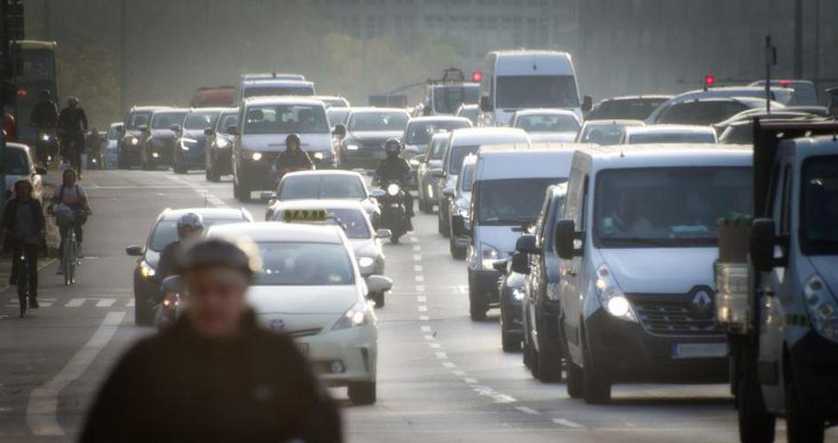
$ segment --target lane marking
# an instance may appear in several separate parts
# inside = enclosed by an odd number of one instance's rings
[[[416,252],[420,252],[422,249],[423,248],[419,245],[415,245],[411,248]]]
[[[424,325],[420,327],[420,330],[424,332],[428,332],[428,333],[432,331],[431,327],[426,325]]]
[[[67,303],[66,303],[65,307],[73,308],[74,307],[79,307],[83,305],[86,299],[84,298],[73,298]]]
[[[428,344],[431,348],[435,349],[439,349],[443,346],[441,344],[437,343],[430,343]],[[428,337],[427,335],[426,337]]]
[[[418,261],[416,262],[422,261],[422,255],[420,254],[414,254],[413,257],[414,261]]]
[[[437,359],[439,359],[443,360],[448,359],[448,357],[446,353],[444,352],[435,352],[435,355]]]
[[[420,275],[416,275],[415,277],[415,281],[418,282],[424,282],[424,276]]]
[[[416,285],[415,288],[416,292],[424,292],[425,290],[425,286],[423,285]]]
[[[457,365],[455,363],[448,361],[444,362],[442,364],[445,368],[452,369],[457,367]]]
[[[465,371],[459,370],[456,370],[452,371],[452,374],[456,376],[463,377],[466,375]]]
[[[423,270],[423,266],[421,265],[414,265],[414,271],[417,272],[422,272]]]
[[[417,308],[419,312],[427,312],[428,310],[427,306],[423,305],[421,305],[417,307]]]
[[[427,302],[427,297],[425,296],[417,296],[417,302],[423,303]]]
[[[429,316],[424,315],[420,315],[419,317],[419,321],[424,321],[422,322],[430,321],[430,320]]]
[[[575,429],[584,428],[584,426],[578,423],[562,418],[553,418],[552,421],[555,424]]]
[[[478,380],[474,378],[469,377],[465,377],[464,379],[463,377],[463,381],[468,384],[477,384],[478,382]]]
[[[436,339],[431,335],[424,335],[424,339],[430,341],[432,341]]]
[[[116,299],[101,299],[96,303],[96,307],[103,308],[107,308],[113,305],[116,301]]]
[[[51,380],[31,391],[29,396],[26,413],[27,424],[34,435],[39,436],[64,436],[64,432],[57,419],[58,398],[61,391],[84,374],[100,352],[112,338],[125,317],[126,311],[109,312],[105,317],[98,328],[89,340]]]
[[[534,409],[524,406],[517,406],[514,408],[524,413],[531,415],[540,415],[540,412]]]

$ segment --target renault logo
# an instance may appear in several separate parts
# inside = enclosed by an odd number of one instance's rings
[[[704,288],[698,288],[693,292],[692,305],[692,310],[694,314],[700,317],[709,317],[712,313],[712,308],[713,300],[709,291]]]

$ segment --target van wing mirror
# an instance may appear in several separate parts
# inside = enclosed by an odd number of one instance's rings
[[[568,260],[580,255],[581,255],[581,250],[577,250],[574,245],[576,238],[580,236],[576,233],[575,222],[572,220],[561,220],[556,224],[555,235],[556,250],[560,258]]]
[[[520,252],[513,255],[511,259],[510,268],[511,271],[519,274],[526,275],[530,274],[530,264],[527,256],[528,255]]]
[[[771,219],[763,218],[753,220],[751,231],[750,243],[749,247],[750,251],[750,259],[756,271],[763,272],[768,272],[777,266],[782,266],[781,260],[774,259],[774,251],[777,241],[775,234],[775,222]]]
[[[126,248],[126,254],[130,256],[142,256],[143,254],[143,246],[133,245]]]
[[[491,99],[489,96],[481,96],[480,101],[480,107],[481,111],[486,112],[490,112],[494,110],[494,108],[492,104]]]
[[[535,236],[531,234],[525,234],[518,238],[516,245],[516,249],[519,253],[528,254],[534,254],[538,255],[541,254],[541,250],[537,246],[537,242]]]

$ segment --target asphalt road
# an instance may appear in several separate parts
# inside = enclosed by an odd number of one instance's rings
[[[384,308],[379,310],[379,401],[372,407],[351,406],[343,390],[332,391],[342,402],[348,441],[355,442],[522,442],[738,442],[736,415],[726,386],[616,385],[613,404],[594,407],[568,397],[563,384],[545,385],[532,379],[521,363],[521,354],[502,353],[496,311],[485,322],[475,323],[468,319],[465,264],[449,258],[447,241],[436,234],[435,216],[420,215],[415,222],[416,230],[401,245],[387,247],[387,274],[397,282]],[[205,183],[203,172],[178,176],[162,171],[91,171],[84,179],[95,212],[88,222],[78,285],[65,289],[53,263],[42,272],[40,297],[43,307],[24,319],[18,319],[14,290],[0,292],[0,442],[72,441],[82,422],[89,401],[115,361],[132,342],[154,329],[134,327],[131,281],[134,259],[124,254],[125,246],[142,243],[156,215],[166,207],[237,206],[230,183]],[[245,205],[257,220],[263,218],[264,202]],[[784,424],[779,423],[777,441],[785,441]],[[830,431],[828,441],[838,442],[838,432]]]

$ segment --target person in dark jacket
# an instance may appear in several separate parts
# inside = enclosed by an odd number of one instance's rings
[[[81,155],[84,148],[85,138],[84,134],[88,131],[88,121],[84,109],[80,107],[78,98],[71,96],[68,100],[68,106],[61,111],[59,115],[58,129],[62,139],[62,156],[68,161],[80,176],[82,171],[81,159]]]
[[[52,100],[50,91],[47,88],[41,91],[39,100],[34,106],[30,115],[30,125],[37,130],[48,131],[52,131],[56,129],[58,122],[58,108],[56,103]]]
[[[39,307],[37,299],[38,279],[38,256],[45,227],[45,220],[42,205],[32,196],[33,188],[31,183],[26,180],[19,180],[14,184],[15,197],[6,203],[3,213],[2,226],[5,237],[5,249],[12,251],[14,257],[11,284],[17,284],[19,273],[24,272],[23,266],[27,264],[29,273],[28,290],[29,307],[35,309]],[[23,261],[19,260],[23,256]]]
[[[113,442],[280,442],[333,443],[342,441],[341,419],[336,405],[319,383],[305,358],[290,337],[274,333],[257,324],[254,313],[246,307],[245,294],[259,262],[258,257],[244,252],[256,246],[242,248],[225,240],[209,239],[191,245],[179,262],[182,281],[186,288],[185,311],[173,326],[152,337],[141,340],[121,358],[99,392],[86,418],[80,438],[80,443]]]
[[[411,170],[409,165],[405,159],[399,156],[402,149],[402,145],[400,141],[393,138],[386,140],[384,146],[386,158],[381,161],[375,173],[374,182],[379,185],[385,185],[389,182],[398,182],[404,191],[404,202],[409,220],[414,216],[413,203],[412,195],[407,190]],[[408,230],[412,230],[412,222],[410,222]]]
[[[178,257],[182,252],[182,246],[191,239],[199,237],[205,228],[202,217],[198,214],[192,213],[187,213],[179,218],[176,226],[178,239],[165,247],[161,253],[158,264],[157,275],[160,281],[169,276],[177,274],[177,261]]]
[[[280,180],[285,173],[304,170],[311,170],[315,169],[313,162],[306,152],[302,150],[300,137],[296,134],[291,134],[286,137],[286,150],[278,155],[274,164],[274,168],[276,175],[276,183]]]

